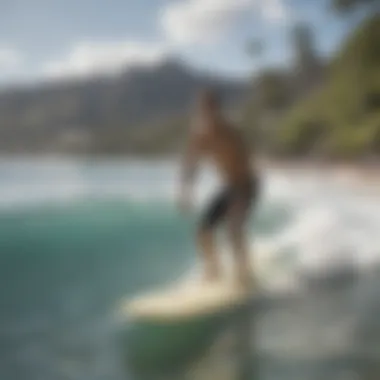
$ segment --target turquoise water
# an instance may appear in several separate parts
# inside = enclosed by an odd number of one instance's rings
[[[8,192],[9,197],[16,196],[7,203],[4,202],[0,217],[0,311],[0,340],[3,353],[0,357],[0,378],[25,379],[62,376],[61,362],[80,362],[83,356],[90,357],[96,363],[107,345],[105,330],[111,330],[112,314],[122,298],[139,291],[172,281],[187,270],[193,259],[192,250],[191,222],[183,220],[168,201],[151,199],[137,201],[117,194],[106,194],[105,187],[113,187],[117,192],[120,182],[134,181],[130,172],[117,167],[55,166],[40,164],[27,168],[25,164],[2,167],[3,193],[9,188],[19,190],[21,194]],[[78,182],[88,188],[88,192],[71,192],[73,188],[78,188]],[[145,177],[141,175],[140,187],[144,188]],[[89,378],[85,369],[77,369],[83,372],[83,378]],[[66,185],[66,193],[61,191]]]
[[[0,379],[24,380],[43,379],[119,379],[136,377],[126,367],[115,338],[119,327],[115,318],[115,311],[122,300],[139,292],[173,282],[189,273],[196,265],[196,249],[192,238],[202,203],[213,190],[214,178],[211,174],[203,176],[195,213],[186,217],[180,215],[173,200],[176,175],[175,167],[171,163],[111,162],[90,162],[69,160],[31,161],[20,160],[0,162]],[[335,242],[320,249],[328,252],[330,257],[347,243],[347,238],[337,239],[345,234],[349,226],[341,224],[350,215],[362,226],[352,244],[356,251],[362,248],[373,263],[375,255],[366,248],[378,221],[375,216],[364,214],[364,206],[349,209],[347,205],[357,205],[361,198],[348,198],[347,191],[331,184],[331,191],[338,197],[333,201],[324,194],[327,185],[326,180],[318,193],[319,178],[310,186],[310,178],[287,179],[276,173],[267,178],[265,189],[257,214],[252,215],[250,226],[253,241],[266,247],[276,244],[279,258],[294,268],[298,252],[307,244],[314,248],[318,246],[306,232],[295,234],[304,238],[296,241],[292,237],[302,226],[309,225],[312,231],[326,234],[326,230],[313,224],[318,218],[330,223],[320,223],[335,235],[330,240]],[[290,329],[295,336],[303,334],[288,325],[287,309],[279,314],[273,313],[264,318],[262,331],[269,331],[263,347],[265,352],[276,352],[292,342],[292,337],[283,333]],[[274,376],[285,360],[282,356],[275,364],[270,364],[265,378],[280,378]],[[275,335],[281,340],[273,344],[273,326],[282,331]],[[363,202],[377,215],[376,208],[367,205],[370,201],[367,196]],[[347,299],[341,293],[339,297],[347,308]],[[371,294],[372,287],[366,283],[366,295]],[[377,233],[373,233],[372,248],[376,245]],[[285,288],[294,281],[285,281],[281,287]],[[287,280],[294,280],[295,275],[289,274]],[[327,310],[332,304],[325,300]],[[312,328],[304,326],[302,331],[308,331]],[[326,208],[330,213],[324,220]],[[303,361],[297,368],[304,369]],[[305,254],[298,262],[302,265]],[[361,295],[360,300],[365,303],[365,297]],[[359,209],[362,214],[352,214]],[[305,270],[314,266],[309,263]]]

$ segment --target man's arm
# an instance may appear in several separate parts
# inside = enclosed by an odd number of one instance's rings
[[[195,177],[198,171],[199,163],[202,153],[203,144],[203,140],[202,136],[198,133],[192,132],[188,140],[183,157],[182,156],[180,182],[181,180],[180,189],[180,197],[181,205],[186,208],[189,206],[190,199]]]

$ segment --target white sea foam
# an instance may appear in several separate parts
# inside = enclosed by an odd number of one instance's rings
[[[291,208],[292,219],[278,232],[269,237],[252,239],[252,251],[261,253],[259,260],[264,267],[271,268],[268,272],[266,278],[270,282],[276,283],[276,273],[270,274],[273,268],[281,267],[281,284],[285,286],[294,286],[297,282],[297,273],[311,273],[316,275],[339,270],[343,265],[358,271],[365,270],[380,262],[380,198],[362,187],[360,192],[354,190],[348,186],[343,186],[332,179],[311,178],[307,179],[291,177],[287,178],[285,173],[269,180],[271,193],[267,198],[269,202],[280,199],[287,207]]]
[[[282,273],[287,272],[288,283],[294,283],[294,269],[309,271],[323,271],[330,270],[344,262],[350,261],[360,269],[369,267],[378,262],[380,257],[380,197],[362,187],[360,191],[341,183],[331,177],[309,173],[308,175],[272,171],[264,174],[261,204],[268,208],[273,204],[280,204],[289,210],[291,219],[278,230],[269,236],[253,235],[251,243],[256,259],[267,272],[266,278],[277,279],[280,277],[274,274],[275,268],[281,267]],[[126,164],[122,162],[113,163],[59,162],[8,162],[0,161],[0,210],[11,207],[24,207],[28,205],[69,202],[80,199],[111,199],[120,198],[143,202],[161,200],[172,204],[176,193],[176,166],[169,162],[148,165],[144,163],[134,162]],[[200,185],[197,191],[197,208],[201,208],[219,184],[217,177],[210,170],[206,170],[201,177]]]

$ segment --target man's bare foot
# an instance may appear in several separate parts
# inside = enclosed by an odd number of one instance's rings
[[[245,290],[252,290],[257,286],[257,282],[255,277],[253,274],[249,273],[245,273],[243,274],[238,276],[237,281],[238,286],[243,288]]]
[[[221,279],[221,274],[219,270],[213,270],[211,271],[205,271],[202,276],[201,278],[201,282],[206,284],[215,283],[219,282]]]

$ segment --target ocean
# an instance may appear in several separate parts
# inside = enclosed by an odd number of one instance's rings
[[[155,161],[51,158],[47,159],[0,159],[0,380],[115,380],[139,378],[125,359],[118,338],[120,326],[115,315],[121,301],[143,291],[171,284],[197,271],[197,257],[194,234],[202,207],[221,183],[208,167],[201,174],[194,212],[184,216],[177,210],[175,200],[177,167],[174,161]],[[259,358],[259,379],[362,379],[363,373],[380,373],[380,325],[377,316],[380,309],[378,264],[380,257],[380,211],[379,192],[362,184],[356,187],[350,186],[323,172],[297,172],[269,169],[262,173],[262,192],[257,211],[251,215],[250,232],[252,251],[256,258],[263,287],[276,298],[257,318],[255,333],[255,357]],[[210,349],[190,364],[177,378],[202,378],[201,373],[208,373],[207,378],[216,378],[217,363],[227,362]],[[151,374],[149,378],[169,378],[169,374]],[[228,254],[227,245],[222,243],[223,254]]]

